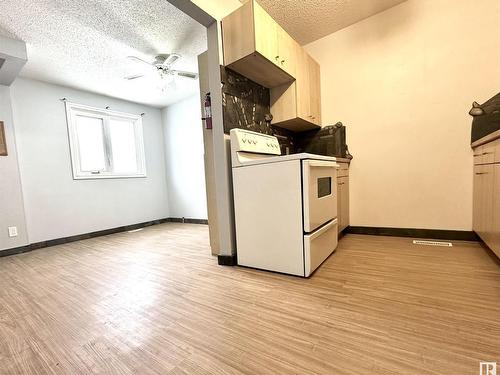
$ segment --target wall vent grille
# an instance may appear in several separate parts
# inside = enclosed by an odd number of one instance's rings
[[[413,240],[413,244],[417,245],[432,246],[451,247],[453,246],[452,243],[448,242],[435,241],[417,240]]]

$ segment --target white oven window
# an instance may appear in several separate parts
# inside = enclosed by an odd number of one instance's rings
[[[141,116],[96,108],[67,102],[66,107],[73,175],[74,179],[133,178],[146,176],[145,156],[143,138],[142,120]]]

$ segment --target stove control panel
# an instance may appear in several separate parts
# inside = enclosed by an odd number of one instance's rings
[[[281,155],[280,145],[276,137],[264,134],[241,129],[233,129],[230,131],[231,143],[231,152],[243,152],[259,154],[277,155]]]

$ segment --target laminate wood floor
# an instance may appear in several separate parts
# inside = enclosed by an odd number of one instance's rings
[[[500,267],[480,244],[461,242],[451,248],[414,246],[411,239],[348,235],[340,241],[338,249],[309,280],[239,267],[221,267],[209,254],[207,225],[169,224],[150,227],[138,232],[117,234],[58,246],[0,259],[0,374],[380,374],[479,374],[479,361],[500,361]]]

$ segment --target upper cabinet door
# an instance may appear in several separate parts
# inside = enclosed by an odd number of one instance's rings
[[[222,28],[224,59],[224,64],[231,69],[256,82],[268,88],[277,87],[284,84],[292,82],[295,78],[293,74],[294,70],[293,52],[289,51],[289,46],[295,43],[292,39],[255,0],[251,0],[245,3],[239,8],[222,20]]]
[[[299,44],[293,39],[289,36],[287,32],[278,25],[278,52],[279,60],[278,58],[279,67],[286,71],[289,74],[294,77],[296,77],[297,55],[297,51],[301,48]]]
[[[304,120],[312,123],[310,96],[311,96],[310,88],[309,75],[308,61],[309,57],[306,51],[302,49],[297,51],[296,56],[297,65],[296,68],[296,88],[297,116]]]
[[[297,115],[301,118],[316,125],[321,126],[320,80],[320,71],[319,64],[309,56],[309,54],[302,49],[299,53],[297,69]]]
[[[224,65],[228,66],[233,63],[245,58],[255,52],[255,36],[253,10],[252,2],[248,2],[222,20],[222,37],[224,56]]]
[[[321,125],[321,99],[320,76],[320,66],[315,60],[308,56],[308,67],[309,81],[310,89],[309,87],[310,101],[310,114],[312,118],[312,122],[317,125]]]
[[[280,27],[265,11],[257,2],[253,2],[254,11],[255,33],[255,47],[256,51],[275,64],[275,65],[280,66],[280,60],[278,44],[279,42],[279,33]]]

